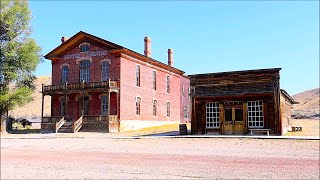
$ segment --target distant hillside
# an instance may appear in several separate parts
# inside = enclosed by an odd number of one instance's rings
[[[9,113],[12,117],[19,118],[40,118],[41,116],[41,110],[42,96],[41,92],[42,84],[46,85],[50,85],[51,83],[51,77],[47,76],[39,76],[36,81],[35,84],[36,84],[36,88],[32,95],[34,100],[22,107],[18,107],[13,110],[9,111]],[[44,116],[50,116],[50,111],[51,103],[50,96],[45,96],[44,111]]]
[[[299,104],[294,105],[293,109],[292,114],[294,118],[315,118],[319,119],[320,115],[319,112],[320,100],[319,98],[320,94],[320,90],[319,88],[315,88],[315,89],[308,90],[294,95],[291,97],[293,97],[295,101],[299,102]]]

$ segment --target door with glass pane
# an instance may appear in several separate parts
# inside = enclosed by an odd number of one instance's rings
[[[242,102],[234,101],[232,102],[228,102],[224,103],[224,120],[223,124],[224,128],[224,134],[244,134],[245,129],[244,126],[244,118],[243,104]]]

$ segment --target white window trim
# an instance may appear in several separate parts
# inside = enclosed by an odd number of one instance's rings
[[[76,59],[76,63],[78,66],[79,62],[89,60],[91,65],[92,61],[92,58],[90,57],[83,57]]]
[[[172,102],[168,101],[166,103],[166,117],[169,118],[171,117],[171,103]],[[169,117],[168,114],[168,102],[169,104]]]
[[[155,118],[157,116],[158,112],[158,100],[156,99],[152,99],[152,114]],[[154,115],[153,110],[154,101],[156,101],[156,115]]]
[[[170,94],[171,90],[171,86],[170,83],[171,85],[170,81],[171,83],[171,79],[170,75],[167,74],[165,78],[166,78],[165,80],[166,84],[166,94]],[[168,79],[166,79],[169,77],[169,88],[168,87]],[[169,91],[168,93],[168,88],[169,90]]]
[[[220,106],[219,102],[207,102],[205,106],[206,110],[206,129],[219,129],[220,127]],[[208,126],[208,123],[212,124],[212,126]],[[212,112],[208,112],[209,108]],[[207,116],[207,114],[210,114],[210,117]],[[218,110],[214,112],[213,109]],[[207,105],[211,104],[210,105],[210,106]],[[213,125],[216,124],[216,126]],[[208,121],[209,120],[211,121]]]
[[[153,69],[152,72],[152,78],[151,76],[152,80],[152,87],[153,91],[157,91],[157,71]],[[155,88],[154,90],[153,83],[153,75],[154,71],[156,73],[155,82]]]
[[[264,117],[263,100],[257,100],[253,101],[247,101],[247,110],[248,126],[250,128],[264,128],[265,123],[264,122]],[[262,116],[258,115],[260,116],[253,115],[255,116],[251,115],[251,116],[249,114],[250,110],[249,112],[249,107],[256,107],[254,108],[259,107],[261,106],[261,111],[256,111],[258,110],[252,111],[251,110],[251,114],[253,112],[257,113],[255,112],[260,112],[258,113],[262,112]],[[259,118],[260,120],[260,117],[262,117],[262,121],[258,120],[260,121],[257,121],[256,119],[253,121],[251,121],[253,122],[251,123],[256,122],[254,123],[259,122],[259,125],[261,121],[262,122],[262,126],[258,125],[260,126],[249,126],[249,123],[250,117],[254,118]],[[250,103],[254,102],[255,104],[256,105],[253,105],[249,106],[249,102],[252,102]],[[260,102],[261,102],[261,105],[258,104],[258,107],[256,104],[256,103]]]
[[[109,105],[108,101],[111,101],[109,99],[110,97],[106,94],[103,94],[99,95],[99,96],[101,107],[101,115],[108,115],[110,108],[108,105]],[[107,97],[107,109],[106,114],[103,114],[103,108],[102,97]]]
[[[70,65],[67,63],[62,64],[60,65],[60,69],[61,71],[62,67],[67,66],[69,69]]]
[[[137,64],[136,63],[135,70],[135,82],[134,80],[135,84],[135,88],[136,87],[140,88],[141,86],[141,65]],[[139,66],[139,87],[137,84],[137,66]]]
[[[108,71],[109,75],[109,80],[110,78],[110,67],[111,61],[109,59],[105,59],[101,61],[100,61],[101,75],[101,82],[103,78],[102,72],[103,74],[102,67],[102,63],[105,62],[109,62],[109,71],[108,69],[109,73]]]
[[[141,104],[142,98],[140,96],[136,96],[135,99],[135,112],[136,116],[141,116]],[[137,102],[138,98],[140,98],[140,102],[139,107],[140,105],[139,110],[139,114],[137,114]]]
[[[90,48],[90,43],[86,42],[82,42],[84,43],[79,44],[79,48],[83,45],[88,45]]]

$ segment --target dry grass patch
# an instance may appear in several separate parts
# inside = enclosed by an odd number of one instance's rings
[[[176,124],[168,124],[157,126],[153,126],[136,130],[123,131],[125,132],[123,133],[134,135],[142,135],[159,134],[169,132],[179,131],[179,123],[174,123]],[[189,131],[191,128],[191,124],[189,123],[187,123],[187,127]]]
[[[285,135],[288,136],[319,136],[320,130],[320,120],[314,119],[292,119],[292,127],[302,127],[302,132],[289,132]]]

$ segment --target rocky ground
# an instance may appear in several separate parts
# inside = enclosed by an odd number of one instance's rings
[[[319,179],[319,140],[287,140],[223,138],[214,138],[198,139],[190,138],[186,139],[182,138],[177,139],[173,138],[127,139],[114,139],[106,137],[89,137],[83,138],[25,139],[13,139],[1,138],[1,179],[125,179],[203,179],[224,178],[229,179],[233,178],[248,179]]]

